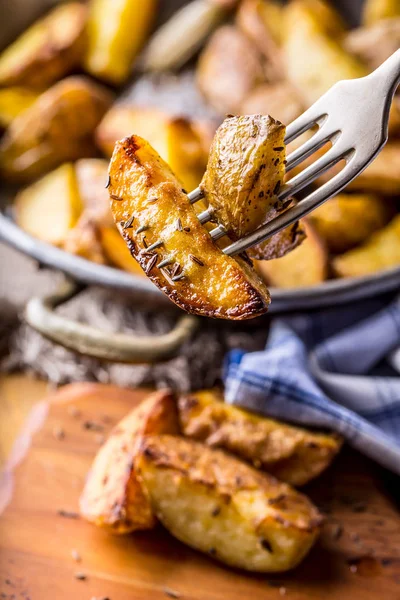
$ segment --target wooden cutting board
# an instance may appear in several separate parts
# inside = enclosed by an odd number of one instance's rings
[[[114,387],[95,384],[74,384],[61,390],[50,399],[36,404],[9,458],[1,483],[0,506],[0,598],[14,600],[88,600],[92,599],[135,600],[175,598],[205,600],[268,600],[286,597],[290,600],[355,600],[400,600],[400,521],[392,490],[399,489],[399,482],[356,453],[345,449],[332,468],[306,490],[328,516],[320,541],[303,563],[293,573],[276,576],[257,576],[229,569],[179,543],[160,527],[153,531],[114,538],[77,517],[78,498],[88,469],[100,443],[117,421],[146,395],[145,391],[125,391]]]

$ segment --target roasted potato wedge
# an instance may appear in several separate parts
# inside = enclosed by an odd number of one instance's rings
[[[12,44],[0,55],[0,86],[21,86],[31,88],[43,89],[64,76],[80,64],[85,51],[86,39],[87,6],[77,2],[71,2],[54,8],[49,14],[29,28]]]
[[[327,30],[324,22],[313,9],[313,3],[308,0],[294,0],[287,5],[285,12],[285,26],[284,55],[288,79],[298,89],[307,105],[314,102],[339,80],[361,77],[368,74],[368,68],[356,57],[351,55],[343,48],[338,39]]]
[[[162,390],[152,394],[118,423],[105,443],[98,452],[93,463],[80,498],[80,512],[85,519],[116,534],[124,534],[132,531],[152,528],[156,522],[154,514],[138,480],[134,463],[144,436],[152,434],[177,433],[178,426],[175,401],[170,390]]]
[[[151,29],[156,12],[157,4],[156,0],[100,0],[91,0],[88,24],[88,46],[84,64],[87,71],[96,77],[109,83],[118,85],[124,82],[132,71],[134,60],[141,49]]]
[[[207,203],[212,206],[218,222],[224,226],[232,239],[237,239],[254,230],[266,221],[269,212],[278,203],[277,196],[285,175],[285,126],[268,116],[256,115],[229,117],[218,128],[211,147],[207,168],[200,186]]]
[[[143,270],[139,264],[133,257],[130,252],[128,247],[114,224],[108,227],[102,226],[99,230],[100,240],[103,251],[109,262],[113,265],[125,271],[130,272],[136,275],[144,276],[145,275]]]
[[[224,254],[213,241],[198,219],[179,183],[168,166],[148,143],[137,135],[117,142],[110,165],[110,193],[114,218],[130,250],[151,280],[179,306],[188,312],[220,318],[241,320],[254,317],[266,311],[270,300],[268,291],[251,267],[242,259],[234,259]],[[169,268],[160,269],[155,265],[168,257],[172,260]],[[146,251],[147,247],[161,240],[163,244],[153,252]],[[175,282],[171,279],[182,274],[183,278]],[[143,226],[145,231],[136,233]]]
[[[248,255],[251,259],[264,260],[274,260],[282,257],[291,252],[301,244],[303,243],[307,236],[303,223],[297,221],[271,237],[265,241],[254,246],[247,251]],[[273,210],[268,220],[270,220],[279,214],[279,211]]]
[[[167,163],[188,191],[196,188],[200,182],[206,166],[206,156],[203,146],[203,142],[193,123],[189,119],[172,117],[158,110],[120,105],[116,105],[107,113],[98,127],[96,135],[99,146],[108,156],[112,155],[116,141],[128,135],[135,134],[147,140]]]
[[[393,205],[388,201],[371,194],[339,194],[319,207],[310,214],[309,219],[332,253],[342,253],[363,242],[374,232],[387,224],[393,214]]]
[[[364,25],[369,25],[384,19],[400,16],[400,5],[398,0],[366,0],[364,4],[363,15],[363,21]]]
[[[291,426],[278,421],[263,417],[224,403],[222,394],[215,390],[203,390],[178,398],[178,411],[181,430],[184,435],[202,442],[211,447],[224,449],[251,463],[257,468],[265,470],[285,482],[295,486],[304,485],[322,473],[330,464],[340,449],[342,442],[339,436],[312,432],[300,427]]]
[[[14,208],[16,222],[20,227],[32,235],[42,240],[55,245],[62,245],[71,230],[75,225],[82,211],[82,203],[78,188],[74,166],[70,163],[66,163],[18,193],[15,199]]]
[[[357,56],[367,64],[370,69],[375,69],[400,47],[400,16],[398,17],[376,22],[370,26],[354,29],[347,34],[343,41],[344,46],[347,51]]]
[[[257,261],[255,264],[256,269],[265,281],[272,286],[279,288],[289,288],[306,287],[316,285],[322,282],[327,278],[328,270],[328,255],[324,244],[322,240],[310,223],[303,220],[301,223],[305,230],[307,238],[297,248],[278,259]]]
[[[199,58],[197,72],[197,83],[201,92],[209,103],[221,114],[240,112],[240,108],[248,94],[256,85],[265,81],[264,67],[260,53],[250,40],[237,27],[226,25],[219,28],[212,36]]]
[[[265,59],[264,70],[269,81],[277,81],[282,79],[284,75],[281,52],[280,48],[283,14],[282,6],[273,0],[242,0],[239,5],[236,16],[236,24],[241,31],[253,42]]]
[[[93,135],[94,131],[110,104],[112,97],[108,91],[84,77],[70,77],[58,83],[38,97],[37,101],[13,121],[0,143],[0,171],[3,177],[16,181],[26,181],[42,175],[64,162],[95,154]]]
[[[244,101],[241,107],[240,113],[250,115],[257,114],[270,115],[275,119],[285,124],[289,124],[303,112],[304,108],[299,98],[298,92],[287,82],[279,82],[275,84],[266,83],[260,85],[250,92]]]
[[[400,215],[397,215],[387,226],[376,232],[362,245],[341,255],[334,258],[333,263],[333,268],[337,276],[342,277],[355,277],[367,275],[383,270],[398,266],[400,265]]]
[[[114,221],[111,211],[109,194],[106,188],[108,177],[108,161],[102,159],[89,158],[78,160],[75,165],[79,189],[83,204],[85,215],[97,226],[114,227]]]
[[[7,128],[16,117],[27,109],[36,101],[38,94],[35,92],[26,88],[18,87],[12,87],[0,89],[0,128]]]
[[[208,554],[226,564],[251,571],[264,572],[281,572],[293,568],[304,558],[318,535],[321,517],[317,510],[307,498],[273,477],[260,472],[219,450],[211,449],[198,442],[168,435],[145,437],[135,464],[138,475],[147,492],[152,509],[164,526],[177,538],[190,546]]]

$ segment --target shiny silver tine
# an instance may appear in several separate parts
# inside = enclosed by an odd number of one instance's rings
[[[285,141],[288,144],[317,125],[318,129],[307,141],[287,156],[286,172],[289,172],[329,142],[333,145],[326,153],[289,180],[281,188],[278,198],[281,202],[296,194],[342,160],[346,163],[341,170],[285,212],[246,236],[224,248],[223,252],[229,255],[236,255],[267,239],[306,215],[324,202],[338,193],[365,169],[378,154],[388,139],[388,124],[390,108],[394,93],[400,81],[400,48],[371,74],[362,78],[338,82],[312,106],[287,127]],[[188,194],[189,204],[194,204],[202,198],[203,194],[199,187]],[[209,233],[215,241],[224,236],[226,231],[220,224]],[[202,224],[209,222],[212,218],[213,209],[210,207],[199,215],[199,219]],[[171,280],[177,281],[185,276],[182,272]],[[156,242],[149,249],[157,248],[162,242]],[[161,265],[167,264],[163,260]]]

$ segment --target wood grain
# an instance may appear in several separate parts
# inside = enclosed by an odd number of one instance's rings
[[[390,600],[400,599],[400,521],[392,498],[385,489],[385,474],[355,452],[344,451],[333,467],[307,490],[316,503],[329,513],[320,541],[303,564],[291,573],[277,577],[255,576],[226,568],[179,543],[160,527],[153,531],[121,537],[113,537],[78,518],[60,517],[59,510],[76,511],[85,475],[102,438],[119,419],[145,396],[146,391],[125,391],[114,387],[94,384],[75,384],[65,388],[52,397],[44,424],[35,435],[25,459],[14,469],[11,499],[0,518],[0,598],[59,600],[102,598],[113,600],[143,600],[165,598],[173,591],[183,599],[212,600],[240,599],[267,600],[284,596],[292,600],[375,600],[381,597]],[[77,571],[85,574],[86,580],[75,579]],[[72,552],[80,554],[81,562],[74,560]]]

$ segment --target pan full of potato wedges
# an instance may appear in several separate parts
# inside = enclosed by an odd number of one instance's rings
[[[209,225],[196,224],[196,215],[211,204],[232,241],[249,232],[283,209],[274,203],[274,193],[284,181],[284,155],[273,161],[259,178],[261,156],[273,150],[292,151],[282,147],[285,127],[339,80],[366,76],[400,46],[400,3],[392,0],[366,0],[349,3],[330,0],[201,0],[168,2],[164,0],[97,0],[48,3],[17,0],[9,9],[9,27],[0,32],[0,176],[1,184],[0,239],[85,286],[95,284],[127,292],[149,304],[166,302],[159,288],[177,304],[191,312],[226,318],[250,318],[268,310],[274,312],[318,307],[361,299],[400,287],[400,92],[395,96],[391,111],[389,141],[377,158],[349,187],[302,220],[236,260],[223,254],[221,242],[207,240]],[[193,282],[174,285],[179,269],[172,264],[161,282],[151,260],[142,259],[152,238],[127,210],[140,210],[140,177],[162,186],[157,209],[165,222],[173,217],[179,234],[168,238],[177,256],[184,255]],[[204,198],[190,208],[191,227],[182,228],[181,216],[187,193],[201,185]],[[227,276],[235,278],[237,302],[214,295]],[[269,147],[249,131],[253,128],[268,135]],[[253,139],[243,168],[243,139]],[[207,260],[214,264],[215,281],[202,267]],[[116,182],[130,191],[121,203]],[[196,279],[208,290],[193,289]],[[146,209],[151,220],[155,208]],[[231,133],[234,125],[241,136]]]

